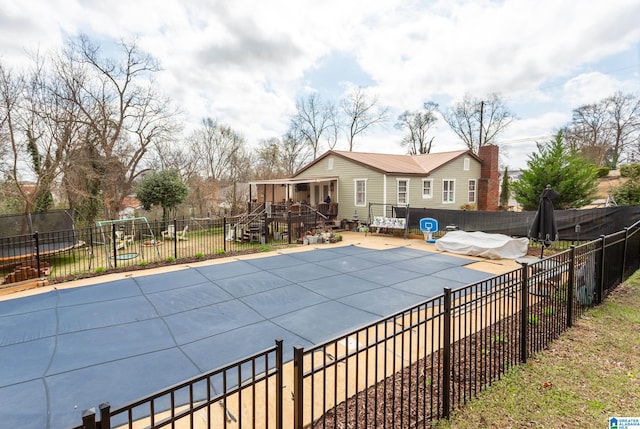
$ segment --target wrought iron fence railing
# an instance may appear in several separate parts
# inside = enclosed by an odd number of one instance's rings
[[[283,389],[282,371],[283,367],[282,341],[277,339],[274,346],[250,356],[117,408],[112,409],[108,403],[100,404],[98,413],[93,409],[83,411],[81,424],[73,429],[98,429],[144,427],[149,429],[170,428],[228,428],[233,423],[235,427],[253,427],[282,429]]]
[[[349,427],[357,428],[378,427],[399,428],[430,427],[432,420],[448,417],[454,408],[461,406],[502,376],[510,367],[527,361],[530,356],[542,350],[577,320],[588,307],[601,303],[611,291],[640,267],[640,222],[623,230],[546,257],[523,261],[521,268],[454,290],[445,287],[443,294],[309,348],[293,347],[293,364],[283,368],[281,342],[277,345],[276,357],[260,366],[255,363],[261,358],[253,356],[227,366],[215,374],[206,374],[114,411],[106,407],[101,422],[109,421],[116,414],[126,413],[127,419],[114,421],[129,427],[158,418],[162,425],[172,427],[177,416],[192,423],[194,412],[205,407],[210,411],[214,402],[222,400],[226,412],[228,406],[249,397],[242,410],[250,409],[238,427],[273,427],[257,422],[257,406],[275,407],[274,415],[282,416],[282,427],[300,429],[304,428]],[[283,377],[292,381],[293,396],[282,411],[282,386],[264,393],[264,404],[258,404],[255,385],[267,381],[254,374],[274,374],[280,384]],[[206,237],[211,229],[222,228],[221,237],[225,237],[227,221],[202,227],[199,231]],[[218,385],[222,376],[222,391],[236,396],[209,396],[211,383]],[[92,427],[96,412],[85,412],[85,427]],[[304,228],[304,220],[296,219],[299,228]],[[243,368],[249,361],[253,367],[250,371]],[[101,423],[100,428],[107,429],[111,423]],[[270,362],[280,362],[271,370]],[[241,375],[251,373],[247,380]],[[228,425],[224,418],[220,426]],[[176,220],[176,232],[180,225]]]
[[[449,417],[452,409],[461,406],[502,376],[512,366],[526,362],[530,356],[541,351],[576,321],[589,306],[600,303],[608,293],[636,270],[640,261],[640,247],[637,235],[638,223],[622,231],[545,258],[522,263],[522,268],[455,290],[445,289],[442,295],[316,346],[307,348],[294,347],[294,428],[369,427],[401,428],[430,427],[433,420]]]
[[[92,227],[29,234],[12,237],[0,238],[0,288],[24,280],[45,278],[52,282],[57,282],[106,273],[116,270],[146,268],[155,264],[207,259],[242,253],[267,250],[272,247],[285,246],[297,243],[299,238],[309,231],[314,231],[323,220],[318,213],[287,213],[277,216],[269,216],[266,212],[253,218],[249,223],[242,217],[175,219],[168,222],[148,220],[140,218],[101,222]]]

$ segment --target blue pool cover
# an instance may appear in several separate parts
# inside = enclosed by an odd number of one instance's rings
[[[63,428],[81,424],[81,411],[107,401],[116,407],[273,345],[275,339],[284,339],[285,360],[291,359],[293,345],[308,346],[322,342],[442,293],[443,287],[455,288],[489,278],[490,274],[463,267],[472,260],[402,247],[376,251],[356,246],[344,246],[220,263],[60,290],[0,302],[0,421],[3,428]]]

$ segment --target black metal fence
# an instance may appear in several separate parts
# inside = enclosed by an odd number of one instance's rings
[[[510,367],[526,362],[529,357],[545,348],[580,317],[586,308],[601,302],[611,290],[640,268],[640,222],[630,227],[546,258],[526,260],[518,269],[454,290],[446,288],[443,294],[313,347],[293,349],[293,365],[283,366],[281,341],[271,349],[114,410],[105,405],[100,407],[100,419],[96,423],[95,410],[84,411],[82,427],[108,429],[112,425],[130,427],[174,427],[178,419],[195,428],[194,413],[207,409],[207,427],[226,427],[233,422],[235,427],[336,428],[340,427],[363,428],[375,427],[396,428],[430,427],[432,421],[448,417],[453,409],[462,405],[503,376]],[[292,400],[282,402],[283,378],[292,382]]]
[[[83,423],[74,429],[109,429],[113,427],[133,428],[144,427],[149,429],[164,428],[221,428],[234,427],[253,427],[282,429],[283,390],[282,371],[283,365],[282,340],[277,340],[275,346],[215,370],[183,382],[121,407],[112,410],[108,403],[100,404],[98,416],[95,409],[85,410],[82,415]]]
[[[443,294],[371,324],[311,348],[294,347],[294,428],[380,427],[391,428],[430,427],[433,420],[449,417],[452,409],[465,403],[502,376],[510,367],[527,361],[528,357],[544,349],[576,320],[587,307],[601,302],[608,293],[640,266],[640,244],[639,223],[623,231],[531,263],[524,263],[521,268],[457,290],[445,289]]]
[[[37,232],[15,236],[0,237],[0,286],[34,278],[46,278],[55,282],[111,272],[117,269],[147,268],[153,264],[215,258],[247,252],[267,250],[275,246],[285,246],[298,242],[299,238],[318,225],[317,213],[290,214],[281,217],[269,216],[264,213],[248,222],[246,218],[174,219],[168,223],[137,218],[131,220],[107,221],[88,228],[57,230],[46,232]]]

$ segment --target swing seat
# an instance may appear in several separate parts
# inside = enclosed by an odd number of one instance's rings
[[[114,258],[117,260],[130,260],[138,257],[138,253],[121,253],[123,254],[119,254]]]

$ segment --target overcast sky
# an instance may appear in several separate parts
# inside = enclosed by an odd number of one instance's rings
[[[618,90],[628,93],[640,92],[640,0],[577,1],[573,0],[470,1],[308,0],[215,0],[3,0],[0,4],[0,62],[18,67],[26,59],[25,51],[46,52],[60,47],[67,38],[83,33],[100,45],[136,38],[140,47],[158,59],[164,71],[157,78],[161,89],[186,113],[188,122],[197,124],[202,117],[212,117],[231,126],[253,144],[265,138],[280,137],[287,129],[297,99],[315,90],[325,99],[337,99],[354,86],[365,87],[378,96],[380,103],[388,106],[394,119],[388,125],[356,138],[354,151],[406,153],[400,145],[401,133],[392,126],[401,111],[419,109],[425,101],[437,101],[442,108],[468,94],[481,99],[494,91],[501,94],[510,109],[518,118],[503,135],[502,162],[511,169],[525,167],[529,152],[535,149],[535,141],[547,141],[552,133],[571,119],[571,110],[581,104],[598,101]],[[435,131],[434,153],[465,147],[442,120]],[[344,136],[336,149],[347,149]]]

